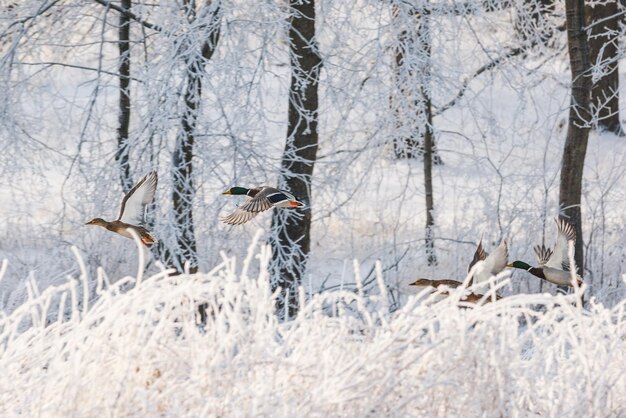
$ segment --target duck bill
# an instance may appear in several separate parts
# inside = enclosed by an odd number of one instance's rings
[[[225,195],[230,195],[233,193],[229,190],[224,191],[222,194]]]
[[[292,201],[288,202],[290,203],[290,207],[294,208],[295,207],[300,207],[304,206],[304,204],[300,202],[292,200]]]

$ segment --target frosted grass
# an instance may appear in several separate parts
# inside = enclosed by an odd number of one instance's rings
[[[301,290],[302,310],[292,322],[280,322],[274,314],[274,300],[264,272],[270,254],[263,247],[258,255],[253,247],[242,262],[224,256],[221,264],[208,273],[172,276],[166,271],[144,279],[127,277],[111,285],[100,269],[90,301],[84,283],[91,282],[84,269],[80,280],[68,278],[68,283],[39,292],[32,284],[27,302],[0,320],[0,412],[2,416],[272,416],[559,417],[617,417],[626,415],[626,327],[623,301],[610,309],[590,303],[587,310],[576,306],[576,296],[516,295],[478,308],[458,309],[459,292],[437,304],[425,293],[411,297],[401,309],[389,314],[385,292],[369,296],[347,291],[325,292],[306,299]],[[197,326],[197,304],[206,302],[208,316],[205,328]],[[380,290],[385,290],[380,265],[377,271]]]

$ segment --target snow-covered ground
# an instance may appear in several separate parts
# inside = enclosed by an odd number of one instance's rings
[[[350,291],[323,292],[305,301],[296,320],[281,323],[274,314],[274,303],[263,266],[268,260],[267,249],[254,246],[244,260],[226,257],[212,272],[169,277],[165,271],[150,277],[127,277],[111,285],[102,270],[94,277],[69,277],[66,283],[40,292],[32,279],[27,303],[0,319],[0,415],[5,416],[280,416],[547,417],[618,417],[626,415],[626,307],[623,301],[610,308],[592,303],[588,309],[577,308],[577,295],[557,296],[546,294],[512,296],[478,308],[458,309],[456,294],[442,302],[430,305],[425,294],[411,296],[402,308],[390,314],[385,297],[361,295]],[[208,321],[203,328],[196,325],[197,304],[207,303]],[[98,286],[87,293],[82,286],[90,280]],[[85,303],[90,293],[99,295],[95,302]],[[384,287],[384,276],[377,276],[377,286]],[[261,272],[257,277],[250,272],[255,268]]]

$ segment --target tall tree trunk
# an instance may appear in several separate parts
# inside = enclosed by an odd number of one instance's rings
[[[272,289],[282,288],[283,292],[279,298],[277,307],[279,316],[292,318],[297,312],[297,290],[305,272],[310,246],[311,202],[311,180],[318,147],[318,85],[319,75],[322,64],[315,35],[315,0],[289,0],[292,12],[289,23],[291,82],[289,93],[288,124],[287,137],[281,165],[279,187],[289,190],[306,205],[303,209],[293,210],[273,210],[270,241],[273,253],[271,266],[272,282]]]
[[[193,217],[193,201],[195,194],[195,188],[193,184],[193,149],[195,138],[195,132],[202,91],[202,83],[198,59],[192,60],[187,69],[187,83],[184,98],[185,109],[182,116],[181,129],[177,136],[172,161],[172,174],[173,184],[172,199],[174,214],[177,249],[174,253],[174,265],[180,272],[186,262],[189,262],[189,271],[193,273],[197,271],[197,253]]]
[[[428,128],[424,135],[424,179],[425,195],[426,215],[425,238],[425,244],[427,260],[429,266],[437,265],[438,264],[434,246],[434,238],[433,236],[435,223],[434,218],[434,202],[432,178],[433,147],[432,134],[431,128]],[[430,108],[431,104],[430,99],[426,104]],[[431,118],[429,118],[429,125],[431,122]]]
[[[575,259],[580,275],[584,271],[583,261],[583,245],[581,209],[581,199],[583,171],[589,132],[590,113],[589,108],[591,84],[588,71],[589,67],[587,39],[583,29],[585,21],[585,13],[584,0],[566,0],[566,23],[568,39],[568,47],[572,77],[571,100],[567,133],[564,149],[561,171],[559,200],[561,209],[561,215],[566,218],[575,226],[577,235],[575,254]]]
[[[588,33],[589,57],[590,64],[598,66],[602,69],[602,75],[593,85],[591,89],[591,113],[597,117],[597,129],[606,130],[619,135],[624,135],[619,118],[619,82],[618,59],[618,43],[620,35],[620,25],[621,16],[617,16],[619,10],[618,1],[611,1],[603,4],[597,4],[593,7],[586,5],[586,25],[591,26]],[[599,21],[603,21],[597,25],[592,24]]]
[[[426,211],[425,244],[428,266],[437,265],[437,260],[434,248],[433,234],[434,224],[434,203],[432,177],[433,149],[433,131],[432,116],[431,93],[431,71],[430,73],[431,52],[430,15],[427,14],[423,15],[417,15],[418,21],[417,42],[419,55],[424,57],[422,67],[420,72],[422,81],[420,89],[420,99],[418,104],[423,108],[422,111],[426,116],[426,122],[423,133],[424,163],[424,179]]]
[[[203,21],[209,23],[201,23],[208,32],[206,40],[202,43],[201,48],[193,53],[186,54],[186,83],[184,95],[184,107],[181,119],[181,128],[177,136],[172,159],[172,175],[173,185],[172,198],[175,226],[176,250],[165,250],[164,254],[168,264],[182,272],[186,262],[189,263],[189,271],[193,273],[197,271],[197,247],[194,229],[193,212],[193,202],[195,194],[195,187],[193,181],[193,163],[195,135],[202,94],[202,78],[204,74],[204,67],[211,58],[217,46],[220,34],[221,6],[219,2],[208,2],[203,10]],[[184,0],[184,5],[187,18],[191,22],[196,21],[195,0]],[[189,50],[193,52],[193,45],[188,45]],[[204,16],[208,13],[209,17]]]
[[[125,193],[129,191],[133,186],[133,182],[130,171],[129,156],[130,152],[129,135],[129,129],[131,113],[130,82],[130,18],[124,13],[119,13],[119,19],[118,38],[119,60],[118,66],[119,78],[119,112],[118,117],[117,140],[118,145],[115,156],[120,172],[120,179],[122,187]],[[131,0],[121,0],[121,8],[130,12],[131,4]]]
[[[401,30],[397,36],[397,46],[395,52],[395,79],[397,93],[390,97],[390,101],[394,114],[397,131],[397,136],[393,141],[395,158],[418,158],[424,156],[425,150],[424,138],[427,130],[433,128],[425,126],[433,121],[430,103],[430,89],[422,89],[423,84],[430,81],[425,79],[430,73],[430,53],[430,31],[428,27],[429,11],[422,13],[411,7],[407,9],[405,5],[393,4],[392,9],[393,25]],[[431,161],[437,165],[442,164],[431,135]]]

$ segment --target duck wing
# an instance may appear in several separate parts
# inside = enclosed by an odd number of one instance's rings
[[[498,247],[489,255],[483,259],[483,265],[474,275],[470,284],[473,282],[480,283],[488,280],[491,276],[495,276],[505,269],[508,259],[508,246],[506,240],[502,240]]]
[[[259,212],[252,212],[244,210],[241,208],[237,208],[234,212],[227,216],[221,218],[221,221],[227,224],[234,225],[239,225],[243,224],[247,222],[253,218],[258,215]]]
[[[568,242],[576,240],[576,233],[574,227],[564,219],[560,218],[561,219],[555,219],[557,226],[557,239],[551,256],[545,264],[548,267],[561,270],[565,270],[569,269]]]
[[[141,178],[138,182],[123,198],[118,219],[120,221],[132,225],[140,225],[144,223],[145,208],[154,198],[155,193],[158,181],[158,177],[155,170]]]
[[[545,266],[548,261],[552,257],[553,253],[551,249],[547,248],[542,244],[543,245],[538,245],[534,247],[534,251],[537,257],[538,265],[541,268]]]
[[[485,251],[482,245],[482,236],[481,239],[478,244],[477,248],[474,254],[473,258],[468,267],[468,273],[477,262],[486,259],[488,255]]]
[[[496,275],[503,271],[506,266],[508,262],[508,245],[506,240],[502,240],[500,244],[485,260],[485,269],[489,271],[491,275]]]
[[[272,187],[264,186],[257,193],[242,204],[239,209],[244,211],[258,213],[269,209],[276,205],[289,200],[295,200],[295,197],[289,193],[277,189]]]

